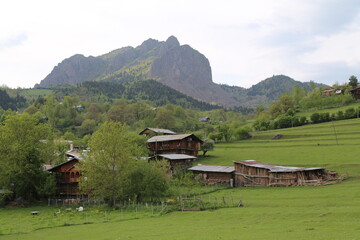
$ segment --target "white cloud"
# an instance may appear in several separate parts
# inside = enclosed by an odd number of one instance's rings
[[[66,58],[78,53],[96,56],[124,46],[136,46],[149,37],[164,41],[170,35],[177,36],[181,44],[189,44],[209,58],[212,68],[214,81],[248,87],[273,74],[286,74],[299,80],[331,81],[331,76],[324,72],[324,67],[337,62],[346,63],[350,68],[342,64],[340,70],[345,72],[359,65],[359,54],[355,44],[360,37],[358,22],[359,2],[352,0],[337,1],[333,0],[294,1],[280,0],[275,1],[261,0],[198,1],[182,0],[128,1],[106,0],[101,1],[87,0],[69,0],[57,1],[35,0],[31,1],[21,0],[13,0],[4,2],[0,12],[0,83],[15,87],[30,87],[45,77],[53,67]],[[17,41],[8,41],[26,33]]]

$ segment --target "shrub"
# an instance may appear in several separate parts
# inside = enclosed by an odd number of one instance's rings
[[[263,130],[268,130],[270,127],[270,120],[269,120],[265,118],[260,118],[255,120],[252,126],[253,126],[254,130],[260,131]]]
[[[310,117],[311,121],[314,123],[319,123],[320,121],[320,114],[318,113],[313,113]]]
[[[338,110],[337,115],[336,119],[338,120],[340,120],[344,119],[344,115],[343,111],[339,111]]]
[[[252,137],[250,134],[251,129],[250,129],[247,127],[240,127],[235,130],[235,136],[237,140],[239,140],[248,139]]]
[[[345,112],[344,116],[346,119],[355,118],[357,114],[356,113],[355,109],[353,108],[349,108],[345,110]]]

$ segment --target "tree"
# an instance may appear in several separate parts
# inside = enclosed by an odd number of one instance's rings
[[[305,97],[306,93],[307,92],[298,85],[295,85],[293,89],[292,90],[292,96],[296,105],[298,105],[301,100]]]
[[[226,142],[229,142],[232,136],[232,132],[229,125],[225,123],[222,123],[222,124],[218,126],[218,130],[220,134],[221,133],[224,138]]]
[[[201,146],[201,151],[203,151],[203,156],[205,156],[205,154],[209,151],[213,151],[214,147],[214,143],[215,143],[213,139],[206,139]]]
[[[358,80],[356,76],[352,75],[349,79],[349,85],[353,87],[354,88],[356,88],[358,84]]]
[[[54,150],[51,131],[48,125],[39,123],[37,119],[27,114],[19,115],[8,116],[4,123],[0,128],[0,186],[10,190],[15,193],[16,197],[21,197],[26,200],[30,200],[40,197],[41,193],[46,192],[52,192],[48,189],[55,185],[48,182],[52,180],[48,177],[48,173],[43,170],[43,165],[51,160],[54,156]]]
[[[109,121],[111,122],[105,122],[93,135],[89,143],[90,151],[82,163],[83,175],[80,182],[81,189],[85,191],[90,191],[90,195],[105,199],[110,205],[114,205],[116,201],[125,199],[130,183],[129,177],[135,166],[136,161],[140,161],[141,156],[144,156],[145,147],[140,148],[138,145],[133,143],[126,126],[119,122]]]
[[[140,202],[144,200],[154,201],[155,200],[159,200],[166,195],[169,187],[168,183],[170,179],[170,175],[166,173],[168,173],[170,166],[167,161],[154,161],[150,162],[144,161],[138,161],[135,165],[129,176],[130,183],[129,183],[127,191],[127,197],[136,201]]]
[[[238,127],[235,131],[235,135],[237,140],[239,140],[248,139],[252,137],[250,133],[251,129],[248,127]]]

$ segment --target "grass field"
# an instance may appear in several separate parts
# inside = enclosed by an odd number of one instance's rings
[[[221,198],[225,196],[232,196],[236,199],[242,199],[245,208],[231,208],[193,212],[174,212],[163,214],[144,211],[123,213],[119,210],[91,209],[80,214],[54,216],[55,208],[39,207],[41,215],[32,217],[29,212],[34,209],[0,208],[0,239],[111,239],[275,239],[360,239],[360,119],[353,119],[300,127],[255,133],[253,139],[237,142],[216,144],[215,151],[209,152],[210,156],[201,159],[195,163],[232,165],[232,161],[252,159],[274,164],[291,166],[322,167],[337,171],[341,174],[348,174],[349,178],[341,183],[323,186],[281,187],[255,187],[226,189],[203,195],[204,198]],[[284,137],[279,140],[271,140],[272,136],[279,133]],[[70,226],[71,218],[80,224]]]

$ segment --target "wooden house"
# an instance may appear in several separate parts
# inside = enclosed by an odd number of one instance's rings
[[[188,170],[192,171],[193,173],[197,175],[196,179],[201,180],[206,184],[208,185],[221,184],[227,184],[231,186],[234,186],[234,176],[235,168],[232,166],[227,166],[207,165],[199,165],[189,168]]]
[[[138,134],[140,135],[144,135],[152,137],[152,136],[163,135],[175,135],[176,133],[168,129],[151,128],[147,128],[145,129]]]
[[[328,96],[332,96],[334,94],[335,90],[334,88],[328,88],[324,90],[323,90],[321,95],[324,97]]]
[[[79,194],[79,189],[78,185],[79,183],[79,179],[81,175],[81,169],[77,165],[81,157],[80,153],[72,151],[67,152],[68,157],[67,161],[51,168],[46,170],[50,172],[55,175],[57,184],[57,188],[56,195],[62,197],[68,197],[75,196]]]
[[[336,176],[336,172],[327,171],[322,168],[313,168],[291,167],[275,165],[263,163],[253,160],[248,160],[244,161],[234,161],[235,171],[235,186],[283,186],[306,185],[317,185],[322,183],[323,181],[334,180]]]
[[[197,159],[196,158],[196,157],[190,155],[182,154],[158,154],[158,155],[151,157],[150,156],[150,160],[165,160],[169,162],[172,172],[175,168],[183,170],[188,168],[192,166],[192,162]]]
[[[360,87],[356,87],[358,88],[355,88],[351,90],[350,89],[350,93],[354,96],[355,99],[360,100]]]
[[[207,122],[205,123],[210,122],[211,118],[210,120],[210,117],[206,117],[208,116],[200,118],[199,117],[199,121],[202,122]]]
[[[152,155],[167,154],[184,154],[193,156],[197,156],[203,142],[202,140],[201,140],[193,134],[181,134],[177,135],[167,135],[155,136],[147,140],[147,145],[148,149],[155,153]]]

